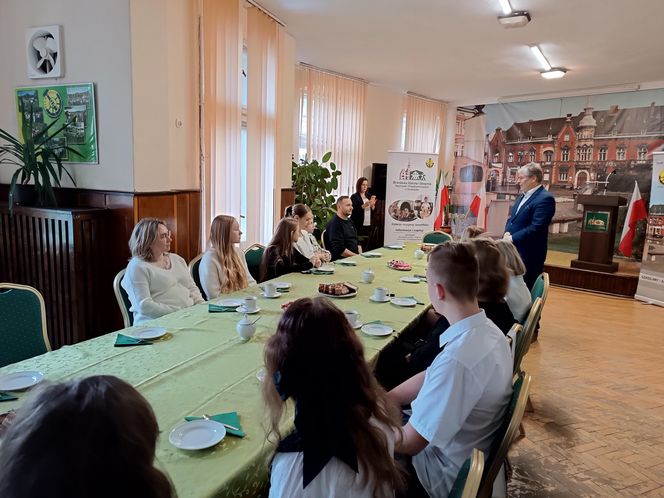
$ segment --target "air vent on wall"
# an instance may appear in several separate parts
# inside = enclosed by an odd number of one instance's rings
[[[28,71],[28,77],[32,79],[45,78],[59,78],[63,76],[63,55],[61,49],[61,27],[57,25],[49,26],[35,27],[26,29],[26,56]]]

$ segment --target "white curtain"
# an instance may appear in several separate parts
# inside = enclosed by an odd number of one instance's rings
[[[442,102],[427,99],[411,94],[406,94],[406,117],[405,150],[411,152],[417,152],[438,154],[440,150],[440,144],[445,142],[446,104]]]
[[[336,195],[348,195],[354,193],[356,180],[362,175],[364,144],[367,83],[361,81],[331,74],[308,67],[299,69],[297,79],[300,95],[300,130],[306,136],[304,140],[308,158],[320,160],[326,152],[332,151],[332,160],[342,173]]]
[[[202,80],[203,105],[202,114],[203,129],[201,134],[203,159],[202,176],[202,240],[204,248],[212,218],[219,213],[230,214],[239,219],[241,204],[240,174],[241,150],[241,72],[242,38],[240,19],[241,6],[240,0],[202,0],[201,8]]]

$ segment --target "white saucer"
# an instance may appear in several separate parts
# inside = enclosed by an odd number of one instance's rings
[[[390,244],[392,245],[386,245],[385,247],[390,249],[397,250],[402,250],[404,247],[404,245],[394,244]]]
[[[261,312],[261,308],[257,307],[255,310],[251,311],[247,311],[244,307],[243,305],[236,307],[236,312],[244,313],[249,314],[254,314],[259,312],[260,310]]]
[[[410,283],[420,283],[421,281],[421,279],[417,277],[405,276],[406,277],[401,277],[400,280],[401,282]]]
[[[227,307],[234,307],[241,306],[244,300],[240,299],[234,299],[230,298],[232,299],[223,299],[216,302],[217,305]]]
[[[368,335],[373,336],[387,336],[391,334],[394,330],[393,328],[383,324],[366,324],[361,328],[362,332]]]
[[[291,283],[283,281],[278,281],[280,282],[274,282],[275,287],[279,290],[280,289],[290,289],[292,285]]]
[[[375,299],[373,295],[369,298],[369,299],[374,302],[381,303],[385,303],[390,301],[392,299],[388,296],[381,300]]]
[[[261,296],[270,299],[274,299],[282,296],[282,293],[277,291],[274,295],[270,296],[268,296],[264,293],[266,292],[261,292]]]
[[[226,430],[223,424],[213,420],[202,419],[183,423],[177,426],[170,432],[169,439],[170,443],[178,448],[186,450],[198,450],[211,447],[223,440],[226,434]]]
[[[408,307],[414,307],[417,303],[417,302],[414,298],[404,297],[396,297],[391,299],[391,303],[397,305],[397,306]]]
[[[155,339],[159,338],[163,336],[167,333],[166,328],[162,327],[143,327],[127,333],[128,336],[133,337],[137,339]]]
[[[6,374],[0,377],[0,391],[13,391],[24,390],[37,384],[43,380],[44,374],[38,371],[24,371],[22,372],[17,372]]]

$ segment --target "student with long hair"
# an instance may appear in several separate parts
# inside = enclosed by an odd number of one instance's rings
[[[242,232],[237,221],[234,217],[226,215],[218,215],[213,219],[210,230],[209,247],[205,252],[199,266],[199,275],[201,284],[208,299],[212,299],[221,295],[244,289],[257,283],[249,272],[245,258],[243,254],[237,245],[240,243]]]
[[[375,380],[364,358],[363,347],[342,311],[324,297],[299,299],[289,306],[279,322],[276,333],[269,339],[265,347],[266,379],[263,384],[263,394],[269,417],[269,437],[279,439],[271,465],[271,482],[270,497],[306,497],[349,498],[390,497],[402,482],[402,473],[393,458],[395,434],[400,424],[398,411]],[[284,437],[279,429],[289,398],[295,403],[294,431]]]
[[[113,376],[95,376],[86,378],[50,384],[35,390],[23,404],[2,440],[0,455],[0,495],[4,498],[117,498],[172,498],[175,494],[169,479],[154,466],[156,442],[159,435],[159,428],[154,413],[145,398],[129,384]]]
[[[261,282],[267,280],[292,272],[308,270],[321,265],[321,261],[319,257],[314,255],[309,258],[305,258],[299,252],[295,250],[295,245],[300,237],[300,231],[298,222],[292,218],[283,218],[278,224],[272,239],[266,248],[261,263]]]
[[[127,267],[121,284],[128,294],[134,316],[134,325],[174,312],[183,308],[204,302],[200,292],[190,274],[187,264],[181,256],[170,252],[171,234],[164,221],[152,218],[143,218],[137,223],[132,232],[129,244],[132,257]]]
[[[314,227],[314,220],[312,210],[306,205],[301,203],[290,206],[289,215],[298,222],[300,230],[300,236],[294,246],[304,257],[309,258],[315,255],[323,262],[328,262],[332,259],[330,252],[322,248],[316,239],[313,235]]]
[[[495,240],[497,249],[502,253],[505,259],[508,270],[510,274],[508,291],[504,298],[517,321],[522,322],[529,311],[531,306],[531,294],[524,280],[526,269],[522,259],[515,246],[507,240],[503,239]]]

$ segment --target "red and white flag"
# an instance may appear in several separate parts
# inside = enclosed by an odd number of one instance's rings
[[[447,185],[443,185],[441,189],[440,196],[440,204],[438,214],[434,222],[434,230],[440,230],[443,224],[444,218],[444,208],[448,205],[449,201],[449,193]]]
[[[485,185],[483,181],[479,190],[473,199],[470,205],[469,210],[471,212],[477,217],[476,225],[486,230],[486,216],[487,206]]]
[[[636,224],[639,220],[648,218],[644,202],[641,197],[637,182],[635,180],[635,187],[628,208],[619,245],[619,249],[622,254],[628,257],[632,255],[632,244],[635,232]]]

